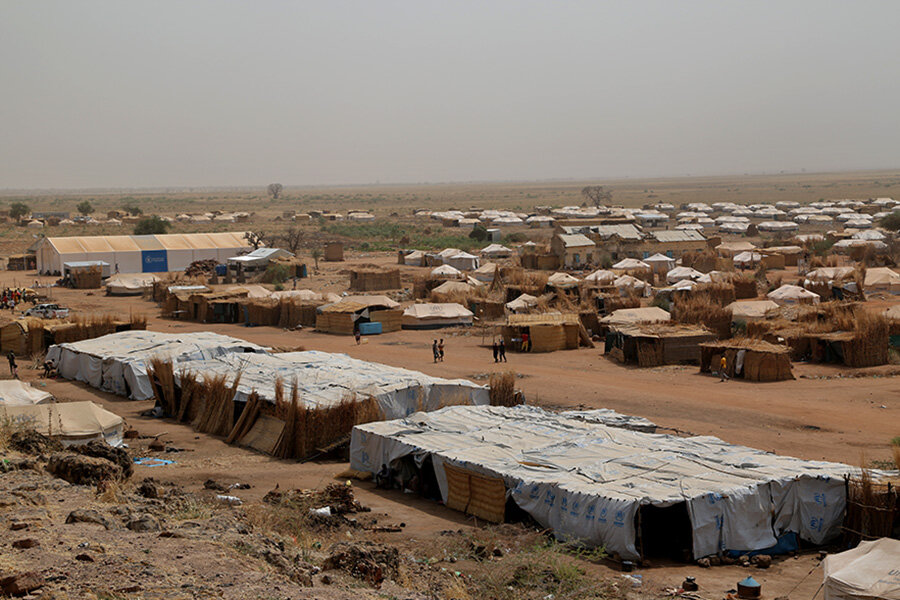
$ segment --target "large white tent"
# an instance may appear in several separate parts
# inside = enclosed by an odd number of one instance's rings
[[[36,251],[37,271],[47,274],[61,273],[63,263],[81,261],[103,261],[118,267],[120,273],[153,273],[183,270],[194,261],[212,259],[224,264],[228,259],[251,248],[242,231],[217,233],[166,234],[156,235],[79,236],[67,237],[49,237],[41,239]]]
[[[823,544],[840,534],[846,497],[843,476],[858,470],[846,465],[797,459],[730,444],[711,436],[684,437],[641,433],[583,421],[535,407],[453,406],[429,413],[418,412],[405,419],[359,425],[352,430],[350,455],[352,469],[375,473],[385,464],[396,466],[407,457],[423,468],[432,468],[445,504],[477,514],[483,510],[501,518],[507,497],[559,539],[592,546],[599,546],[626,559],[639,559],[652,541],[642,535],[641,516],[652,510],[658,519],[668,510],[666,522],[671,531],[685,530],[683,542],[697,559],[723,551],[753,552],[774,546],[782,535],[792,534],[811,544]]]

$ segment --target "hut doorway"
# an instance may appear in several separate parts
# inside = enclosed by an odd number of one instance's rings
[[[640,541],[640,552],[644,558],[656,558],[691,562],[693,553],[692,538],[692,529],[686,503],[679,502],[669,506],[661,507],[650,505],[641,506],[638,513],[638,521]]]

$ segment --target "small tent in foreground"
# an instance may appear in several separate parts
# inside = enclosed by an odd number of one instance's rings
[[[882,538],[874,541],[862,541],[856,548],[827,556],[823,562],[824,578],[824,600],[868,600],[873,599],[900,600],[900,541],[888,538]]]
[[[29,384],[16,379],[10,380],[0,380],[0,406],[27,406],[52,402],[53,396],[48,392],[35,388]]]
[[[102,440],[113,446],[121,445],[124,432],[124,419],[89,401],[84,402],[56,403],[10,406],[0,405],[0,420],[7,420],[15,424],[33,429],[41,434],[58,439],[65,445],[80,445],[95,440]]]

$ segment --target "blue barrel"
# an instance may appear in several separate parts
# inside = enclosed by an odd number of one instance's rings
[[[227,266],[225,265],[216,265],[215,270],[216,275],[221,276],[225,276],[227,273]]]
[[[362,335],[377,335],[382,333],[382,323],[378,322],[366,322],[358,324],[359,330]]]

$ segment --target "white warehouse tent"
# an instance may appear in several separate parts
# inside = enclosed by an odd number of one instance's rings
[[[356,425],[351,436],[350,459],[352,469],[375,473],[385,464],[396,467],[411,459],[418,468],[432,468],[445,505],[488,519],[502,522],[507,498],[560,539],[601,547],[626,559],[639,559],[673,543],[698,558],[729,550],[748,552],[774,547],[781,537],[793,534],[810,543],[822,544],[840,534],[846,500],[843,476],[858,470],[847,465],[802,460],[729,444],[710,436],[684,437],[636,432],[580,420],[525,405],[510,408],[491,406],[453,406],[429,413],[416,413],[405,419]],[[666,535],[660,535],[661,523],[666,523]]]
[[[102,440],[113,446],[119,446],[123,443],[124,419],[88,400],[78,402],[50,403],[10,406],[0,406],[0,420],[9,421],[17,425],[33,429],[40,433],[57,439],[66,446],[85,444],[94,440]]]
[[[120,332],[82,341],[50,346],[46,359],[54,362],[60,375],[66,378],[84,382],[98,389],[139,400],[146,400],[154,397],[147,371],[147,364],[155,357],[178,360],[215,356],[228,353],[265,352],[264,348],[243,340],[209,332],[171,334],[140,330]]]
[[[83,261],[102,261],[118,267],[118,271],[124,273],[152,273],[174,271],[182,271],[194,261],[212,259],[224,264],[229,258],[251,249],[243,232],[209,233],[140,235],[49,237],[40,240],[36,253],[37,271],[45,274],[62,273],[63,263]]]

